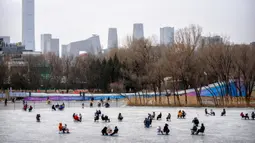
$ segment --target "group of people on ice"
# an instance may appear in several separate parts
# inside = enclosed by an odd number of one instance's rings
[[[242,111],[240,114],[241,118],[246,120],[247,118],[249,121],[250,117],[249,119],[249,114],[248,113],[244,114]],[[255,117],[255,113],[253,111],[251,114],[251,119],[253,119],[254,121]]]
[[[198,135],[200,133],[204,133],[205,129],[205,127],[203,123],[201,125],[200,129],[198,129],[199,123],[199,121],[196,116],[192,121],[193,125],[193,128],[191,130],[191,134],[194,135],[194,134]]]
[[[62,123],[59,123],[59,127],[57,128],[59,128],[59,132],[66,133],[70,133],[68,127],[67,129],[67,125],[66,123],[63,127]]]
[[[53,103],[52,108],[52,110],[56,111],[56,108],[60,109],[58,110],[63,110],[65,108],[65,104],[63,102],[60,106],[58,103],[55,105]]]
[[[163,131],[159,125],[157,128],[157,134],[160,135],[160,134],[165,135],[163,134],[168,135],[170,131],[168,127],[170,125],[166,124],[165,125],[163,129]]]
[[[177,118],[183,118],[184,119],[186,115],[186,113],[183,109],[182,112],[180,109],[178,112]]]
[[[27,107],[28,109],[28,110],[30,113],[33,109],[33,108],[30,104],[29,109],[27,104],[26,103],[23,107],[23,110],[26,111],[27,111]]]
[[[102,130],[102,132],[101,130],[102,135],[108,135],[112,136],[116,134],[118,134],[119,129],[118,128],[116,125],[113,131],[112,130],[109,126],[107,127],[105,126]]]

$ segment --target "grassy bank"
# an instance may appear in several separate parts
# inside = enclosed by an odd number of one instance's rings
[[[164,97],[166,96],[161,97],[143,98],[142,96],[140,97],[134,97],[127,100],[127,105],[130,106],[153,106],[172,107],[202,107],[197,101],[196,96],[188,96],[187,99],[187,105],[185,101],[185,96],[179,96],[179,101],[176,96]],[[213,97],[202,97],[203,104],[202,106],[210,107],[255,107],[255,99],[254,97],[252,98],[249,106],[247,106],[246,101],[245,103],[245,98],[237,97],[228,98],[220,99],[219,98],[215,100],[214,101]],[[224,102],[224,103],[222,102],[223,100]],[[214,103],[217,102],[217,104]]]

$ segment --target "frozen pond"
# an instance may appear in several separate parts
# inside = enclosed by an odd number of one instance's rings
[[[36,108],[31,112],[25,112],[20,109],[12,110],[9,107],[9,110],[4,109],[3,105],[1,102],[0,119],[0,143],[11,142],[28,143],[43,142],[47,143],[54,142],[69,143],[74,142],[78,143],[82,142],[89,143],[111,142],[122,143],[138,143],[136,142],[153,143],[157,142],[164,143],[194,143],[198,142],[213,143],[255,143],[255,120],[241,120],[239,116],[240,112],[248,112],[250,116],[250,112],[254,110],[250,108],[226,108],[227,116],[223,117],[219,116],[222,109],[214,109],[216,116],[204,116],[204,108],[185,108],[135,107],[128,107],[124,106],[107,108],[101,108],[102,113],[107,115],[111,118],[111,123],[104,123],[100,120],[98,123],[94,123],[93,119],[95,110],[100,108],[95,107],[91,108],[87,107],[83,109],[80,107],[71,107],[67,108],[63,111],[51,111],[51,105],[46,105],[49,107],[42,106],[45,108]],[[204,136],[195,136],[190,135],[190,129],[192,125],[191,121],[196,115],[202,124],[203,122],[206,128]],[[172,121],[168,122],[170,127],[170,136],[160,136],[156,134],[156,129],[159,124],[162,128],[166,122],[165,118],[169,111],[172,115]],[[143,121],[147,114],[152,112],[155,111],[157,116],[161,111],[163,116],[161,121],[153,120],[151,128],[144,128]],[[113,128],[116,124],[119,129],[119,137],[101,136],[101,130],[105,125],[109,125]],[[67,124],[72,134],[58,134],[58,123],[60,122]],[[74,112],[83,114],[83,122],[74,122],[72,116]],[[187,114],[187,119],[177,119],[177,110],[184,109]],[[124,117],[123,122],[118,122],[117,116],[120,111]],[[41,114],[41,123],[36,122],[35,117],[37,113]],[[9,106],[14,106],[10,104]]]

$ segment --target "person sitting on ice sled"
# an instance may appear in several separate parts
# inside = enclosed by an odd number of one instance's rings
[[[40,116],[41,118],[40,114],[37,114],[36,117],[37,122],[40,122]]]
[[[251,114],[251,117],[254,121],[255,117],[255,113],[253,111]]]
[[[108,135],[107,131],[107,127],[105,126],[102,130],[102,132],[101,130],[102,135]]]
[[[23,108],[23,110],[27,111],[25,110],[27,110],[27,106],[29,105],[25,104]]]
[[[80,117],[76,114],[74,113],[73,117],[75,121],[80,121],[81,123]]]
[[[202,123],[200,128],[201,129],[197,130],[196,135],[198,135],[198,133],[204,133],[205,129],[204,124]]]
[[[30,112],[31,112],[33,108],[30,104],[29,111]]]
[[[224,108],[221,114],[221,116],[226,116],[226,110]]]
[[[105,117],[103,113],[101,116],[101,119],[106,122],[108,122],[106,121],[110,122],[110,120],[106,114]]]
[[[115,126],[114,131],[109,135],[113,136],[113,135],[118,133],[118,128],[119,127]]]
[[[194,135],[197,131],[197,127],[194,123],[192,130],[191,128],[191,135]]]
[[[158,126],[157,128],[157,132],[158,136],[159,134],[163,134],[163,132],[160,126]]]
[[[146,118],[145,117],[144,124],[146,128],[149,128],[151,124],[150,122],[150,119]]]
[[[205,110],[205,115],[208,115],[209,114],[207,110],[207,107]]]
[[[52,110],[56,111],[56,109],[54,105],[52,105]]]
[[[163,132],[167,135],[168,135],[170,131],[168,127],[168,123],[167,125],[166,123],[163,129]]]
[[[123,119],[123,115],[122,117],[121,113],[119,113],[118,118],[119,121],[122,121]]]
[[[162,113],[160,112],[161,113],[157,116],[157,120],[161,119],[162,117]]]
[[[168,115],[166,118],[167,122],[168,121],[170,120],[171,122],[171,114],[169,112]]]
[[[215,112],[211,109],[210,115],[213,116],[215,116]]]
[[[62,126],[62,123],[59,123],[59,130],[60,132],[63,131],[63,133],[69,133],[69,128],[68,130],[66,123],[65,126]]]

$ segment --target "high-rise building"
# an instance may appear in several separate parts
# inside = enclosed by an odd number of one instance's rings
[[[41,37],[41,50],[43,54],[48,53],[46,52],[50,52],[51,47],[51,43],[52,35],[50,34],[42,34]]]
[[[10,44],[10,36],[0,36],[0,39],[3,39],[3,42],[7,44]]]
[[[71,43],[67,45],[66,50],[67,48],[67,55],[70,56],[79,56],[80,51],[86,51],[88,54],[97,55],[102,52],[100,41],[100,39],[98,35],[93,35],[93,36],[85,40],[80,41],[72,42]]]
[[[115,28],[109,28],[108,35],[108,49],[115,48],[119,47],[118,46],[118,42],[117,29]]]
[[[50,52],[55,53],[56,56],[60,56],[59,53],[59,39],[53,38],[55,39],[51,39],[51,48]]]
[[[61,48],[61,57],[67,56],[68,55],[67,52],[67,46],[69,45],[62,45]]]
[[[42,34],[41,37],[41,50],[43,54],[50,53],[48,52],[55,53],[55,55],[59,56],[59,39],[54,38],[53,39],[51,34],[50,34]]]
[[[164,28],[160,28],[160,44],[163,45],[170,45],[174,43],[174,27],[162,27]]]
[[[35,39],[34,16],[34,0],[22,0],[22,44],[25,45],[26,50],[35,50]]]
[[[144,38],[144,34],[143,25],[142,23],[135,23],[133,26],[133,40],[137,40],[142,39]]]

